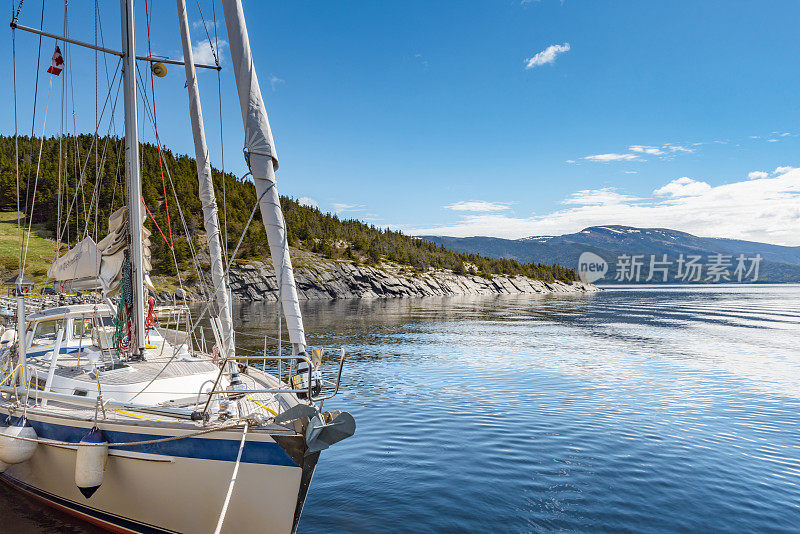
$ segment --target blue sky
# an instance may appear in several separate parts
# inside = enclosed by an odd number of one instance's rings
[[[700,234],[800,245],[800,122],[800,44],[796,29],[800,6],[797,2],[500,0],[481,2],[245,2],[255,59],[280,158],[279,190],[314,203],[324,210],[413,233],[515,237],[572,232],[595,223],[668,227]],[[178,152],[193,153],[181,67],[170,67],[168,76],[155,82],[161,140]],[[241,119],[230,66],[224,24],[220,24],[225,168],[243,175]],[[66,59],[76,89],[78,130],[92,130],[94,123],[94,55],[74,50]],[[37,37],[17,33],[20,130],[30,131]],[[154,0],[151,43],[154,53],[181,58],[174,1]],[[214,166],[220,166],[216,73],[204,72],[201,77],[205,120]],[[71,1],[70,36],[93,41],[92,3]],[[119,47],[119,21],[116,2],[101,4],[102,31],[107,47]],[[198,57],[211,58],[196,4],[188,1]],[[50,136],[59,132],[60,79],[55,80],[45,131]],[[59,33],[64,19],[57,2],[49,2],[45,28]],[[26,1],[20,23],[38,27],[41,3]],[[137,2],[140,55],[147,52],[144,1]],[[36,129],[40,131],[48,74],[41,77]],[[4,131],[13,131],[13,108],[0,109]],[[46,38],[42,47],[42,64],[48,63],[54,43]],[[207,19],[211,17],[211,0],[199,0]],[[4,94],[11,95],[11,77],[4,78]],[[2,52],[10,58],[9,31]],[[112,75],[116,58],[107,58]]]

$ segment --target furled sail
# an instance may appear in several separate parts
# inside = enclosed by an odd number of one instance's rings
[[[91,237],[87,237],[50,265],[46,275],[57,282],[67,282],[69,286],[78,289],[87,289],[97,287],[97,276],[100,271],[101,255],[97,245]]]
[[[227,286],[224,275],[224,269],[219,227],[218,212],[206,142],[202,114],[186,9],[185,0],[176,0],[182,41],[192,129],[193,133],[199,186],[199,194],[203,211],[206,236],[211,262],[210,268],[215,300],[217,304],[219,321],[221,329],[223,350],[230,357],[235,356],[232,320]]]
[[[112,296],[118,292],[121,278],[125,250],[127,246],[126,230],[127,226],[127,207],[122,207],[109,216],[109,234],[97,243],[89,236],[54,262],[48,270],[48,277],[73,289],[94,289],[101,288],[105,297]],[[145,274],[151,269],[150,251],[150,231],[143,227],[143,254]],[[149,276],[145,276],[145,285],[152,288]]]
[[[285,224],[276,187],[275,171],[279,167],[271,131],[252,57],[241,0],[223,0],[222,4],[245,131],[245,151],[259,201],[263,222],[267,235],[273,264],[279,283],[280,298],[291,342],[297,350],[305,350],[305,336],[286,234]]]

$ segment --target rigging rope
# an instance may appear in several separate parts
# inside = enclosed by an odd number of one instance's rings
[[[65,76],[61,81],[61,96],[60,119],[59,145],[58,164],[57,210],[56,234],[61,227],[62,205],[62,150],[64,131],[65,114],[66,84]],[[66,38],[67,34],[67,0],[64,0],[64,11],[63,34]],[[58,259],[60,250],[60,242],[56,242],[54,263]],[[62,45],[65,53],[67,52],[66,43],[62,41]],[[66,161],[65,159],[64,170],[64,174],[66,177]],[[45,284],[49,281],[49,276]]]
[[[44,131],[45,129],[49,104],[49,97],[51,93],[52,85],[52,79],[54,75],[51,74],[48,87],[48,91],[45,106],[44,118],[42,126],[42,131],[38,158],[33,192],[30,209],[29,222],[24,250],[23,261],[23,265],[25,265],[27,261],[27,255],[33,219],[33,213],[35,205],[36,195],[41,165],[42,154],[44,141]]]
[[[120,303],[113,321],[114,331],[112,338],[112,344],[118,356],[123,352],[128,353],[133,344],[133,334],[130,310],[133,306],[132,273],[128,250],[126,249],[124,255],[124,259],[120,281]]]
[[[12,60],[14,104],[14,122],[15,154],[17,211],[18,217],[21,217],[20,210],[20,191],[19,168],[18,126],[17,86],[16,79],[16,48],[15,43],[16,29],[12,28]],[[18,219],[17,223],[18,231],[18,276],[21,278],[23,274],[22,263],[22,249],[21,245],[22,241],[21,232],[22,222]],[[22,0],[20,2],[15,19],[19,16],[19,13],[22,7]]]
[[[184,216],[179,198],[170,171],[169,166],[165,161],[164,165],[178,211],[183,226],[193,263],[199,279],[204,290],[207,290],[207,283],[202,273],[197,256],[186,221]],[[145,92],[146,85],[144,83],[140,71],[137,65],[137,73],[142,84],[136,84],[142,94],[145,112],[142,116],[144,121],[145,117],[150,119],[151,124],[154,124],[152,113]],[[180,273],[174,248],[171,249],[174,264],[181,289],[185,291]]]
[[[76,157],[76,190],[65,217],[64,228],[59,228],[57,235],[57,242],[61,242],[64,231],[67,231],[67,242],[69,236],[68,229],[73,206],[76,206],[77,200],[80,193],[78,186],[83,184],[86,169],[92,149],[94,148],[94,137],[86,156],[85,160],[81,166],[79,159],[80,155],[78,137],[77,133],[74,134]],[[116,80],[117,75],[120,71],[121,62],[120,58],[108,93],[100,116],[101,120],[105,113],[106,108],[113,89],[113,84]],[[112,117],[119,98],[119,93],[122,86],[122,77],[120,77],[111,113]],[[74,87],[72,91],[73,105],[73,122],[75,121],[74,108]],[[79,224],[79,219],[76,207],[76,224]],[[112,123],[110,120],[108,132],[111,132]],[[76,229],[76,238],[80,234],[79,229]],[[85,216],[89,217],[90,213]]]
[[[233,262],[258,208],[261,200],[266,194],[276,184],[272,183],[257,199],[256,202],[235,249],[227,265],[224,273],[226,276]],[[169,360],[165,363],[164,367],[154,376],[146,386],[129,400],[132,400],[145,391],[163,372],[176,356],[179,347],[173,348],[173,353]],[[214,299],[209,299],[195,321],[188,330],[193,333],[203,318],[210,308]],[[220,287],[215,285],[211,294],[214,294]],[[208,408],[208,402],[205,407]]]
[[[242,455],[244,448],[248,430],[248,422],[245,420],[241,441],[233,471],[229,486],[218,521],[214,534],[220,534],[230,501],[237,477]]]
[[[42,36],[41,33],[38,38],[38,43],[37,62],[35,84],[33,96],[33,109],[30,144],[28,156],[28,174],[26,188],[25,215],[28,215],[28,208],[32,162],[32,156],[34,144],[35,123],[36,111],[38,96],[38,91],[40,68]],[[45,2],[43,0],[42,4],[42,8],[40,26],[39,30],[43,31],[43,26],[45,7]]]
[[[210,37],[206,23],[199,0],[196,0],[197,7],[200,14],[203,27],[207,37],[216,66],[219,67],[220,64],[216,49],[215,48],[213,43],[211,43],[211,37]],[[216,20],[214,20],[215,26],[215,36],[216,34]],[[144,1],[147,2],[147,0]]]
[[[153,124],[158,153],[159,166],[162,184],[163,195],[167,219],[169,236],[170,238],[168,244],[169,248],[174,248],[172,233],[169,206],[166,189],[162,157],[162,152],[157,123],[154,76],[151,68],[150,70],[151,92],[153,108]],[[148,5],[148,0],[145,0],[146,21],[148,49],[148,57],[152,57],[151,48],[150,23],[150,13]]]
[[[223,253],[224,261],[227,262],[228,256],[228,224],[227,209],[226,186],[226,175],[225,171],[224,148],[223,123],[222,103],[221,80],[221,74],[220,69],[217,69],[219,130],[220,140],[222,190],[223,194],[224,239],[225,245],[223,248]],[[219,50],[219,44],[217,26],[215,0],[212,0],[212,12],[215,42]],[[230,281],[226,276],[226,281],[229,287]]]
[[[23,6],[23,4],[24,0],[20,0],[15,14],[14,15],[12,19],[12,23],[16,24],[19,18],[20,13]]]

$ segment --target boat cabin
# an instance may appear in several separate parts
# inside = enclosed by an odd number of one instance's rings
[[[95,397],[102,393],[103,398],[126,402],[132,400],[157,404],[198,395],[202,390],[212,388],[219,373],[218,365],[193,351],[190,337],[180,330],[152,326],[148,328],[144,354],[141,360],[130,361],[121,357],[116,345],[116,330],[112,309],[107,304],[84,304],[51,308],[28,316],[25,340],[29,382],[38,389],[73,395]]]

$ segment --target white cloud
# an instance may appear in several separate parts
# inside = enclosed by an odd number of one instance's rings
[[[787,173],[796,169],[795,167],[787,166],[778,166],[773,172],[773,174],[778,175]]]
[[[633,152],[643,153],[651,155],[660,155],[664,154],[664,151],[656,147],[637,145],[629,146],[629,150]]]
[[[485,213],[465,214],[457,223],[426,228],[403,228],[407,232],[418,235],[487,236],[518,238],[533,235],[556,235],[576,232],[588,226],[614,224],[642,227],[664,227],[688,232],[701,236],[733,238],[796,246],[800,244],[800,168],[781,167],[773,177],[743,180],[716,186],[687,178],[675,180],[658,189],[662,194],[652,198],[608,203],[582,204],[569,203],[563,208],[545,214],[517,217],[502,213]],[[574,199],[586,195],[582,192],[569,198]]]
[[[278,77],[272,74],[269,81],[273,92],[276,91],[277,87],[285,83],[285,80]]]
[[[319,204],[313,199],[309,197],[305,196],[298,198],[298,203],[301,205],[314,208],[319,208]]]
[[[414,53],[414,59],[425,68],[429,67],[429,63],[427,59],[421,54],[420,53],[416,53],[415,55]]]
[[[509,205],[506,203],[502,203],[483,201],[460,201],[443,207],[447,209],[457,211],[484,212],[488,212],[501,211],[509,209]]]
[[[702,195],[712,188],[707,182],[697,181],[688,177],[681,177],[670,182],[661,188],[654,190],[653,194],[660,196],[685,197]]]
[[[634,154],[628,154],[610,153],[605,154],[600,154],[596,155],[586,156],[582,158],[586,160],[605,163],[615,161],[628,161],[640,159]]]
[[[770,174],[762,171],[753,171],[749,173],[748,174],[748,178],[751,179],[756,179],[767,178]]]
[[[587,205],[611,205],[640,200],[634,197],[618,193],[614,188],[605,188],[590,190],[583,190],[573,193],[566,199],[561,202],[564,204]]]
[[[214,29],[215,25],[219,26],[219,21],[215,22],[212,20],[206,20],[205,23],[205,29],[206,27],[210,33]],[[203,20],[196,20],[192,22],[192,29],[200,29],[204,27],[204,23]]]
[[[637,174],[638,172],[639,171],[627,170],[629,171],[624,171],[626,175],[627,174]]]
[[[780,141],[777,139],[768,139],[767,141],[770,143],[774,143]]]
[[[630,145],[627,149],[629,153],[611,153],[588,156],[581,159],[599,162],[622,161],[627,161],[639,159],[647,159],[642,156],[655,156],[661,159],[673,159],[677,153],[692,153],[696,150],[687,146],[670,143],[666,143],[660,146],[636,145]],[[703,143],[693,143],[692,146],[697,146]]]
[[[192,47],[192,51],[195,63],[211,65],[215,64],[214,56],[211,45],[207,39],[200,39]],[[227,42],[223,40],[219,40],[219,47],[220,49],[227,45]],[[217,49],[217,54],[220,59],[221,64],[223,60],[221,55]]]
[[[556,60],[557,56],[570,50],[570,45],[566,42],[559,45],[555,44],[550,46],[534,55],[534,56],[525,60],[526,62],[525,68],[530,69],[547,64],[552,63]]]
[[[672,152],[679,152],[692,153],[696,150],[685,146],[668,143],[668,144],[663,145],[663,148]],[[697,146],[703,143],[695,143],[692,145]]]
[[[574,160],[571,159],[564,161],[569,164],[574,164],[577,162]]]
[[[362,205],[343,203],[332,203],[332,207],[335,213],[338,214],[345,212],[353,212],[364,211],[364,206]]]

